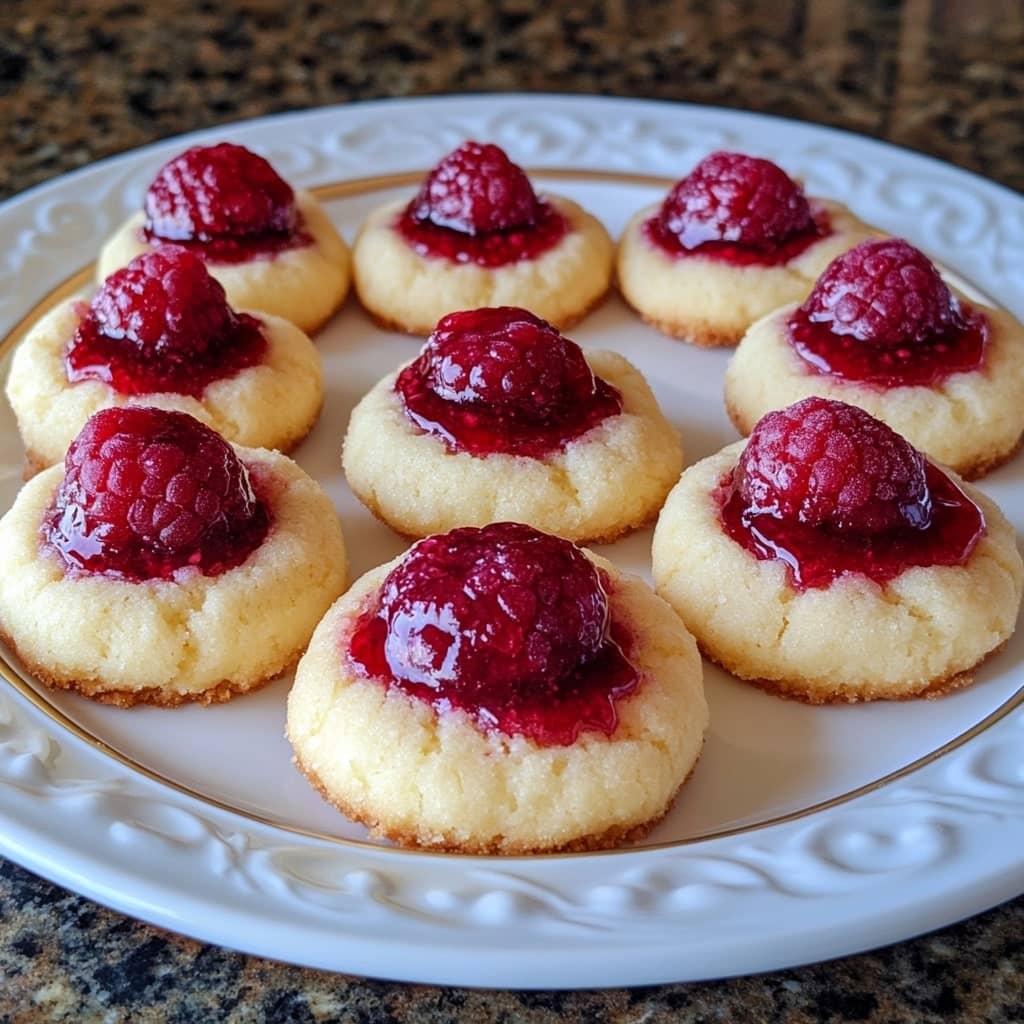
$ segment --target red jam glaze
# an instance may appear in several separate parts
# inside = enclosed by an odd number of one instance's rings
[[[525,310],[514,307],[499,307],[453,313],[442,319],[426,343],[419,358],[399,373],[395,386],[410,420],[422,430],[442,439],[451,451],[463,451],[479,456],[501,453],[539,458],[559,450],[623,408],[619,391],[591,372],[580,348],[549,324]]]
[[[982,510],[938,468],[926,462],[926,478],[931,497],[931,523],[926,529],[905,528],[869,534],[811,525],[795,520],[750,512],[731,474],[723,479],[716,494],[722,523],[729,536],[760,560],[776,560],[785,563],[792,585],[799,591],[825,588],[845,573],[862,574],[881,586],[910,568],[920,566],[964,565],[987,528]]]
[[[98,574],[127,581],[171,579],[182,569],[195,569],[207,576],[216,576],[243,563],[262,542],[270,527],[270,515],[246,467],[223,438],[187,414],[145,407],[128,406],[103,410],[93,415],[70,447],[65,460],[65,475],[41,524],[42,545],[56,551],[70,573]]]
[[[786,323],[786,335],[792,347],[814,373],[876,386],[883,389],[905,386],[936,386],[954,374],[978,370],[984,364],[990,332],[988,319],[983,313],[961,303],[961,322],[951,331],[925,341],[884,348],[866,344],[855,336],[834,334],[827,323],[814,322],[802,308],[798,308]]]
[[[482,731],[523,736],[543,746],[570,746],[585,731],[613,734],[618,724],[616,702],[634,692],[641,678],[628,659],[629,632],[612,619],[608,601],[609,578],[572,544],[518,523],[500,523],[481,528],[463,528],[420,541],[387,577],[375,598],[358,618],[347,641],[347,659],[359,675],[381,681],[431,705],[440,714],[456,708],[470,715]]]
[[[312,245],[315,240],[304,228],[300,217],[295,228],[285,234],[271,233],[256,234],[237,237],[213,237],[209,239],[178,239],[173,243],[193,251],[207,263],[214,265],[227,265],[244,263],[262,259],[272,259],[284,252]],[[139,231],[139,238],[147,244],[157,246],[165,244],[167,240],[156,235],[147,228],[142,226]]]
[[[785,265],[800,255],[812,245],[832,234],[833,230],[828,212],[823,208],[812,207],[812,226],[771,245],[753,246],[735,242],[712,240],[690,247],[686,246],[680,236],[668,230],[663,223],[659,213],[644,221],[641,227],[642,235],[648,242],[675,259],[698,257],[737,267]]]
[[[544,199],[539,199],[535,221],[531,225],[502,230],[471,234],[437,225],[429,220],[417,219],[414,213],[415,201],[405,208],[394,221],[393,227],[419,256],[429,258],[444,259],[457,264],[474,264],[485,268],[494,269],[525,260],[535,260],[556,246],[569,231],[569,224],[565,217]]]
[[[134,396],[167,392],[200,397],[210,383],[233,376],[245,368],[260,364],[266,351],[266,340],[260,321],[246,314],[235,314],[235,322],[230,332],[202,357],[191,361],[179,361],[162,359],[118,338],[112,338],[103,333],[96,321],[83,311],[79,326],[64,358],[66,376],[71,383],[91,379],[103,381],[120,394]]]
[[[203,261],[179,246],[169,246],[142,254],[106,279],[89,306],[79,305],[79,324],[64,355],[65,372],[70,383],[91,379],[103,381],[124,396],[168,392],[199,397],[210,382],[228,377],[263,360],[267,344],[260,321],[246,314],[236,314],[228,305],[223,287],[209,274]]]

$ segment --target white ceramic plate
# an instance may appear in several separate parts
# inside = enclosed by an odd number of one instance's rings
[[[704,756],[676,808],[643,847],[597,855],[508,860],[435,856],[377,845],[320,801],[291,766],[282,732],[287,682],[221,707],[122,711],[40,691],[28,680],[0,689],[0,852],[62,884],[137,917],[219,944],[316,967],[408,980],[503,987],[585,987],[687,980],[771,969],[848,953],[937,927],[1024,891],[1024,710],[1018,708],[1024,634],[984,667],[976,686],[938,701],[817,709],[769,697],[710,668],[706,676],[713,720]],[[737,148],[776,159],[816,194],[838,197],[866,219],[916,243],[1019,315],[1024,315],[1024,200],[991,183],[909,152],[822,128],[720,110],[591,98],[506,96],[399,101],[316,111],[243,124],[188,138],[240,141],[264,153],[295,184],[318,186],[348,239],[371,207],[412,187],[387,176],[425,169],[465,137],[497,141],[546,188],[576,197],[617,233],[634,210],[664,192],[653,177],[677,178],[714,147]],[[187,144],[179,139],[96,165],[22,195],[1,208],[0,337],[95,256],[98,245],[140,201],[156,167]],[[319,339],[328,381],[324,417],[296,457],[328,487],[342,518],[357,574],[393,556],[405,545],[354,502],[337,460],[349,410],[371,383],[417,350],[417,341],[378,331],[352,299]],[[727,356],[660,338],[613,298],[571,333],[582,345],[618,348],[645,372],[685,439],[689,462],[735,438],[721,405],[721,378]],[[8,507],[19,485],[22,454],[11,413],[0,409],[0,508]],[[1019,458],[983,482],[1020,529],[1024,524],[1024,459]],[[604,550],[623,566],[649,572],[649,530]]]

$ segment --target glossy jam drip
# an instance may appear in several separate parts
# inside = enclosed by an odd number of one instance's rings
[[[636,689],[640,679],[622,650],[623,632],[612,627],[612,635],[620,634],[616,640],[610,640],[592,660],[558,682],[556,691],[547,693],[496,693],[474,700],[452,691],[443,683],[436,687],[399,680],[393,675],[384,653],[388,625],[371,610],[360,618],[350,639],[350,659],[362,675],[379,680],[431,705],[440,714],[450,708],[462,710],[473,717],[482,732],[494,730],[508,736],[522,735],[542,746],[569,746],[585,732],[596,731],[611,736],[618,724],[617,701],[626,697]]]
[[[925,473],[932,501],[931,523],[926,529],[908,528],[868,534],[809,525],[764,514],[751,514],[730,475],[722,481],[717,494],[722,524],[729,536],[760,560],[777,560],[786,564],[792,584],[800,591],[825,588],[845,573],[861,574],[882,585],[914,566],[963,565],[987,529],[983,513],[946,475],[928,462]]]
[[[600,378],[595,378],[595,393],[589,402],[568,410],[564,416],[543,422],[523,422],[502,411],[496,411],[474,402],[462,405],[439,398],[429,387],[413,363],[399,374],[396,385],[410,420],[425,432],[441,438],[451,451],[462,451],[479,456],[501,453],[539,458],[561,449],[606,419],[621,413],[621,395],[615,388]]]
[[[833,231],[827,211],[821,208],[812,211],[813,223],[810,228],[796,233],[781,241],[770,245],[756,246],[717,240],[706,241],[692,247],[686,246],[679,236],[666,229],[659,213],[643,222],[641,229],[644,237],[648,242],[674,258],[699,257],[734,266],[778,266],[790,262],[818,241],[831,235]]]
[[[619,721],[615,703],[638,687],[641,678],[628,660],[629,633],[611,619],[608,602],[609,578],[573,545],[520,524],[500,523],[479,529],[463,528],[419,542],[385,580],[378,594],[356,621],[349,636],[341,638],[355,671],[431,704],[440,715],[453,708],[469,713],[481,730],[526,737],[545,746],[571,745],[586,730],[612,735]]]
[[[41,524],[42,545],[56,551],[70,572],[96,574],[126,580],[170,579],[183,570],[197,570],[208,576],[218,575],[244,562],[263,540],[270,526],[269,508],[260,495],[261,488],[226,440],[187,414],[146,407],[129,406],[106,409],[92,416],[69,449],[65,461],[65,475]]]
[[[271,259],[286,251],[305,247],[313,244],[313,237],[300,227],[285,233],[271,232],[235,237],[217,236],[206,239],[174,239],[173,244],[190,250],[209,264],[236,264],[262,259]],[[139,238],[146,243],[154,246],[164,244],[168,241],[143,226],[139,231]]]
[[[428,220],[417,219],[414,214],[414,203],[407,206],[394,222],[394,228],[417,254],[424,257],[442,259],[461,264],[474,264],[487,268],[497,268],[525,260],[537,259],[556,245],[566,234],[569,228],[567,220],[549,203],[542,199],[538,203],[536,221],[529,226],[477,234],[470,234],[437,225]]]
[[[608,417],[621,413],[621,396],[616,389],[594,375],[579,346],[542,319],[519,307],[497,307],[455,312],[441,319],[417,359],[399,374],[395,387],[410,421],[424,431],[442,439],[450,450],[482,455],[501,453],[539,457],[560,449]]]
[[[261,363],[266,350],[266,339],[259,320],[245,314],[233,314],[233,324],[227,333],[200,355],[186,354],[188,358],[177,358],[147,350],[123,338],[113,338],[104,333],[95,319],[83,308],[80,312],[82,319],[64,356],[65,372],[70,383],[91,379],[103,381],[120,394],[133,396],[166,392],[200,397],[209,383],[234,376],[243,369]]]
[[[854,335],[833,333],[828,323],[815,322],[802,307],[795,310],[786,325],[787,339],[802,359],[815,373],[887,388],[906,386],[935,386],[954,374],[977,370],[984,364],[989,336],[989,322],[983,313],[961,303],[957,320],[952,329],[929,339],[896,346],[869,345]]]

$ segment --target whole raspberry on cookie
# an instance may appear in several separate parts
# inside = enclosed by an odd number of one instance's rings
[[[267,512],[253,489],[247,470],[227,441],[189,415],[154,408],[129,406],[102,410],[90,418],[65,457],[65,474],[43,524],[43,539],[59,551],[69,567],[135,580],[170,576],[178,569],[191,566],[213,576],[242,562],[259,543],[268,528]]]
[[[800,310],[811,322],[827,324],[833,334],[852,336],[867,344],[883,348],[923,342],[964,327],[959,304],[929,258],[903,239],[893,238],[864,242],[834,260],[822,275]]]
[[[345,641],[352,666],[364,677],[380,680],[434,706],[442,714],[458,709],[469,713],[482,731],[526,736],[543,745],[569,745],[585,730],[614,733],[618,719],[615,701],[631,693],[641,681],[627,654],[633,641],[611,621],[607,574],[572,543],[520,523],[498,522],[481,528],[463,527],[419,541],[386,575],[372,604],[364,611]]]
[[[769,247],[813,226],[810,207],[801,187],[771,161],[736,153],[718,151],[708,156],[674,187],[665,200],[660,211],[661,226],[666,232],[677,237],[685,248],[695,248],[709,241],[731,242],[753,247]]]
[[[201,396],[207,385],[260,362],[267,345],[260,321],[246,314],[236,314],[228,305],[224,289],[197,255],[179,246],[164,246],[139,256],[106,279],[82,317],[64,354],[65,371],[70,382],[92,379],[104,381],[122,395],[137,395],[164,392]]]
[[[538,316],[518,307],[484,308],[454,313],[442,318],[426,343],[419,358],[400,372],[395,384],[408,418],[421,430],[442,438],[450,450],[483,455],[497,452],[538,457],[560,449],[622,409],[621,394],[593,373],[580,347]]]
[[[213,146],[195,146],[171,160],[159,170],[145,197],[146,228],[154,235],[167,240],[209,240],[224,236],[236,237],[269,233],[288,233],[294,228],[296,220],[294,192],[266,160],[242,146],[221,142]]]
[[[439,398],[461,404],[480,403],[522,419],[544,421],[559,415],[566,407],[593,397],[596,382],[580,348],[542,319],[525,310],[513,307],[497,307],[452,313],[442,319],[428,341],[420,360],[422,377]]]
[[[533,224],[539,214],[539,202],[526,173],[496,145],[467,141],[445,157],[428,175],[410,207],[413,218],[470,235],[521,228]]]
[[[200,357],[237,325],[237,318],[228,305],[223,286],[210,275],[203,261],[188,250],[174,246],[165,246],[137,257],[129,264],[106,279],[90,304],[90,312],[100,332],[108,338],[127,341],[141,352],[163,359],[183,361]]]
[[[843,403],[812,396],[786,409],[765,415],[753,430],[736,469],[735,483],[750,515],[765,515],[861,534],[874,534],[901,528],[925,529],[931,521],[932,504],[925,473],[925,459],[905,439],[863,410]]]
[[[396,680],[453,690],[466,699],[481,700],[497,695],[504,699],[511,691],[531,695],[552,689],[597,654],[606,639],[609,618],[607,599],[597,568],[573,544],[519,523],[500,523],[481,528],[461,528],[420,541],[384,581],[377,615],[387,623],[385,657]]]

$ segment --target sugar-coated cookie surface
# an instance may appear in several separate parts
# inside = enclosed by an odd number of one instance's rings
[[[37,470],[61,461],[67,448],[87,420],[97,410],[115,405],[142,404],[187,412],[233,442],[250,447],[275,448],[287,452],[306,436],[319,415],[323,394],[321,361],[313,344],[303,332],[285,319],[256,313],[267,342],[260,364],[244,368],[233,375],[210,383],[199,397],[169,392],[131,396],[120,394],[104,381],[86,379],[70,384],[64,364],[64,353],[80,319],[74,299],[57,306],[33,327],[13,356],[6,390],[25,444],[29,469]]]
[[[678,611],[706,655],[736,675],[780,693],[815,703],[909,697],[942,691],[970,681],[970,671],[1005,642],[1014,630],[1024,584],[1024,572],[1012,527],[991,499],[966,485],[964,491],[982,510],[988,527],[965,564],[908,568],[882,586],[859,574],[845,574],[825,588],[796,590],[782,562],[757,559],[724,532],[715,491],[736,465],[745,443],[739,442],[687,469],[666,503],[655,532],[652,557],[656,590]]]
[[[657,203],[642,210],[631,218],[620,240],[616,261],[618,285],[626,301],[647,321],[665,333],[705,346],[735,345],[751,323],[785,303],[801,300],[833,258],[866,238],[878,236],[878,231],[864,224],[841,204],[814,198],[812,208],[827,211],[833,232],[812,243],[789,262],[777,265],[736,265],[694,254],[675,258],[644,237],[643,224],[660,211]]]
[[[449,451],[443,441],[418,429],[408,418],[395,388],[396,372],[381,380],[354,408],[344,443],[343,466],[351,489],[372,512],[399,532],[411,536],[423,536],[462,525],[480,525],[505,519],[523,522],[574,541],[609,540],[652,519],[680,472],[684,458],[678,434],[664,417],[642,375],[617,353],[594,351],[585,354],[594,373],[622,392],[622,412],[599,423],[585,434],[540,459],[496,453],[485,456]]]
[[[257,310],[290,321],[308,334],[315,333],[342,304],[349,288],[351,276],[351,261],[348,248],[321,205],[311,193],[296,189],[295,200],[301,227],[310,237],[311,243],[235,263],[208,262],[208,270],[224,287],[230,305],[237,309]],[[100,282],[139,255],[154,248],[144,237],[145,213],[139,212],[127,220],[100,250],[95,277]]]
[[[50,686],[78,691],[99,700],[124,706],[140,702],[172,705],[187,701],[221,701],[268,681],[295,663],[321,615],[344,588],[347,577],[345,550],[338,518],[322,488],[289,459],[274,452],[237,449],[269,507],[273,523],[262,543],[241,565],[213,577],[191,569],[179,570],[174,579],[130,582],[99,575],[66,572],[59,555],[40,549],[40,524],[63,474],[60,465],[49,468],[24,486],[11,510],[0,521],[0,632],[35,677]]]
[[[357,676],[345,659],[345,645],[356,619],[397,561],[379,568],[359,579],[321,622],[299,666],[288,703],[288,733],[300,769],[331,803],[378,835],[402,843],[470,853],[516,854],[602,848],[642,836],[666,811],[700,755],[707,718],[700,659],[695,644],[671,609],[639,579],[618,573],[609,563],[595,559],[610,575],[612,608],[633,633],[633,658],[643,677],[638,689],[618,703],[618,726],[611,736],[586,731],[571,746],[543,746],[523,737],[481,731],[464,711],[436,712],[430,705],[380,681]]]
[[[603,225],[575,203],[563,197],[548,195],[545,199],[568,221],[568,230],[553,247],[536,258],[523,260],[498,267],[483,267],[472,263],[458,264],[443,258],[418,255],[394,227],[408,200],[389,203],[372,212],[360,230],[353,251],[355,287],[362,303],[378,321],[413,334],[428,335],[441,317],[453,311],[489,306],[521,306],[562,329],[578,321],[603,298],[611,284],[613,245]]]

